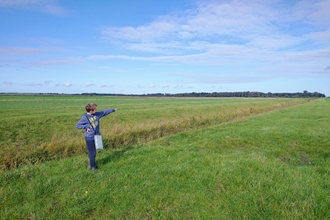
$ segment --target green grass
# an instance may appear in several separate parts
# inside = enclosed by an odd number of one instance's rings
[[[328,219],[330,215],[329,207],[330,201],[330,150],[329,146],[330,118],[328,111],[330,104],[329,99],[319,99],[308,103],[248,117],[234,119],[233,121],[180,133],[154,140],[140,146],[98,151],[97,160],[101,170],[91,173],[87,168],[87,155],[80,155],[69,158],[42,163],[38,165],[28,165],[0,173],[0,219]]]
[[[0,96],[1,109],[0,114],[3,115],[0,125],[0,144],[3,149],[0,153],[0,170],[6,170],[26,164],[37,164],[49,160],[64,158],[85,153],[85,144],[83,138],[83,132],[75,128],[75,125],[85,111],[84,106],[89,102],[96,102],[100,109],[117,107],[118,111],[103,119],[101,123],[101,130],[106,148],[119,148],[147,142],[151,140],[193,129],[197,129],[218,124],[237,118],[298,104],[309,101],[309,99],[236,99],[202,98],[148,98],[126,97],[100,97],[78,96],[10,96]]]

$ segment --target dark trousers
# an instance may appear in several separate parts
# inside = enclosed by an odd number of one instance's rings
[[[96,166],[95,157],[96,159],[96,151],[95,144],[94,140],[86,140],[86,143],[88,151],[89,164],[90,168],[95,168]]]

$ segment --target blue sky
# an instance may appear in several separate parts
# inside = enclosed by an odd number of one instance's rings
[[[243,0],[166,0],[105,0],[95,1],[85,0],[77,1],[43,0],[0,0],[0,92],[65,93],[82,93],[87,92],[129,94],[168,93],[256,91],[263,92],[320,92],[330,97],[330,0]]]

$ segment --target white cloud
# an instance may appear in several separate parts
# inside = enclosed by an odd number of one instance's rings
[[[36,61],[30,63],[31,66],[36,67],[54,66],[59,65],[65,65],[79,62],[82,60],[79,58],[70,57],[66,58],[62,58],[44,59]]]
[[[283,48],[294,47],[309,40],[301,35],[314,34],[308,32],[302,33],[306,25],[317,23],[318,24],[325,24],[324,20],[329,20],[330,16],[324,12],[329,12],[330,4],[330,0],[325,0],[318,2],[303,1],[295,6],[283,1],[220,1],[199,3],[197,7],[186,11],[179,15],[173,15],[163,16],[154,21],[147,24],[134,27],[108,27],[103,29],[101,33],[103,37],[111,42],[121,42],[123,47],[128,50],[167,54],[172,55],[182,55],[196,51],[208,51],[211,47],[224,44],[229,45],[239,45],[260,50],[277,50]],[[318,35],[325,39],[329,34],[323,32],[323,36]]]
[[[0,54],[2,54],[6,56],[26,56],[37,55],[41,53],[42,51],[41,49],[29,47],[0,47]]]
[[[214,64],[235,63],[238,61],[233,58],[238,58],[246,60],[253,59],[263,59],[263,56],[258,54],[256,50],[245,46],[237,45],[215,44],[203,44],[207,48],[206,52],[199,53],[199,52],[189,54],[185,55],[178,55],[156,56],[147,56],[109,55],[92,55],[86,58],[92,60],[106,60],[117,59],[137,61],[156,62],[164,62],[168,63],[171,62],[175,62],[193,64]]]
[[[281,0],[261,1],[263,0],[245,1],[225,0],[223,1],[207,1],[199,2],[196,7],[186,10],[181,13],[162,16],[151,22],[137,26],[117,27],[113,26],[105,28],[101,31],[102,37],[106,39],[111,43],[120,43],[122,49],[135,52],[135,56],[127,55],[91,55],[87,59],[98,60],[118,59],[136,61],[212,65],[223,66],[229,64],[234,71],[244,72],[244,66],[249,66],[249,73],[268,75],[267,78],[257,77],[244,77],[238,76],[230,77],[216,76],[212,78],[217,82],[257,82],[265,80],[279,73],[295,76],[307,73],[311,74],[322,71],[330,55],[329,43],[330,39],[330,0],[311,1],[307,0],[291,2]],[[203,82],[203,77],[195,81]],[[203,83],[211,83],[211,80]]]
[[[330,23],[329,9],[330,7],[330,0],[323,0],[317,1],[303,0],[298,3],[294,8],[294,9],[293,13],[300,19],[309,24],[314,25],[318,27],[329,27]]]
[[[52,81],[52,80],[47,80],[44,82],[47,86],[48,85],[53,82]]]
[[[227,41],[231,41],[230,36],[234,36],[240,39],[245,39],[251,37],[248,35],[239,35],[243,33],[261,31],[266,32],[272,30],[273,26],[268,24],[276,17],[271,9],[266,7],[265,5],[248,2],[249,3],[242,3],[235,1],[228,1],[222,3],[214,2],[216,3],[201,4],[195,9],[188,10],[179,16],[167,16],[159,17],[156,21],[136,27],[109,27],[102,30],[103,37],[113,42],[121,41],[136,42],[148,45],[157,42],[166,42],[167,46],[180,47],[184,46],[180,40],[184,40],[197,41],[204,38],[227,37]]]
[[[307,34],[306,37],[307,37],[316,42],[325,44],[329,44],[330,42],[330,29],[323,31],[318,31]]]
[[[102,84],[100,87],[102,88],[113,87],[115,86],[113,85]]]
[[[61,6],[51,5],[45,5],[43,9],[46,12],[53,15],[58,16],[64,16],[68,14],[68,11],[62,7]]]
[[[0,0],[0,6],[18,6],[33,5],[38,3],[42,1],[43,0]]]
[[[67,87],[71,87],[73,85],[71,83],[67,82],[63,84],[65,85],[63,86]]]
[[[27,10],[39,11],[42,12],[57,16],[64,16],[68,14],[69,12],[68,10],[62,7],[57,4],[57,0],[0,0],[0,7],[13,7],[18,9]]]
[[[87,84],[86,82],[86,87],[89,87],[94,86],[96,85],[90,82],[88,82]]]
[[[32,82],[27,85],[29,86],[44,86],[40,83],[36,83]]]
[[[182,85],[176,85],[172,88],[179,89],[185,87]]]

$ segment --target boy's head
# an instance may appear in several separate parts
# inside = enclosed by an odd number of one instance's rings
[[[97,104],[95,103],[88,103],[85,108],[88,113],[90,113],[96,110],[97,108]]]

